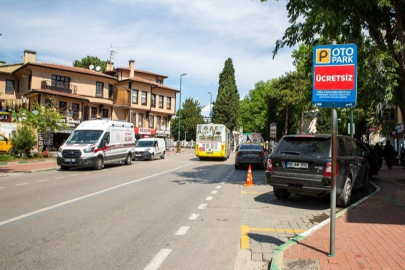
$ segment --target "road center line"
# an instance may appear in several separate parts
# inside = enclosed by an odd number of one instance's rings
[[[17,184],[14,186],[19,186],[26,185],[29,183],[19,183],[21,184]]]
[[[176,235],[180,235],[178,236],[182,235],[185,235],[188,230],[190,227],[188,226],[183,226],[179,228],[179,230],[174,234]]]
[[[205,200],[212,200],[214,198],[212,196],[208,196],[208,198],[207,196]],[[1,225],[1,224],[0,223],[0,225]]]
[[[215,190],[210,193],[212,194],[217,194],[218,192],[219,191]]]
[[[131,185],[135,183],[143,181],[161,175],[177,170],[182,169],[186,167],[190,166],[193,164],[189,164],[184,166],[179,167],[159,173],[149,176],[135,180],[125,183],[112,187],[96,192],[86,195],[69,200],[64,202],[47,207],[22,215],[6,220],[0,222],[0,227],[7,224],[24,219],[30,217],[61,207],[70,204],[78,202],[91,197],[97,196],[104,193],[117,189]]]
[[[57,177],[54,179],[61,179],[66,177]]]
[[[219,189],[223,186],[216,186],[216,189]]]
[[[173,249],[163,249],[158,252],[158,253],[152,260],[144,269],[145,270],[155,270],[159,268],[160,266],[168,256],[172,250]]]
[[[196,220],[200,214],[193,213],[189,218],[189,220]]]
[[[199,209],[205,209],[207,205],[208,204],[200,204],[198,208]]]
[[[49,181],[49,179],[45,179],[41,180],[36,181],[38,182],[42,182]]]
[[[7,187],[5,187],[0,187],[0,189],[3,189]]]

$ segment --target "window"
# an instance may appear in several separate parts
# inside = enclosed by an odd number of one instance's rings
[[[96,97],[103,97],[103,91],[104,83],[100,82],[96,82]]]
[[[156,107],[156,94],[152,94],[151,97],[151,107]]]
[[[143,115],[144,114],[140,113],[138,115],[138,127],[143,127]]]
[[[131,124],[132,122],[135,127],[136,125],[136,112],[132,111],[131,114]]]
[[[69,89],[70,89],[70,78],[68,77],[59,76],[55,75],[52,75],[52,87],[58,88]]]
[[[167,102],[166,107],[169,111],[171,108],[171,97],[167,97]]]
[[[75,103],[72,103],[73,118],[77,120],[79,116],[80,105]]]
[[[105,118],[109,118],[109,110],[107,109],[103,109],[102,112],[102,117]]]
[[[157,116],[156,119],[156,127],[161,127],[161,116]]]
[[[138,90],[133,89],[132,92],[132,103],[134,104],[138,104]]]
[[[97,117],[97,107],[91,107],[91,118],[96,119]]]
[[[163,108],[163,96],[160,95],[159,98],[159,108]]]
[[[63,113],[66,111],[67,111],[68,107],[67,109],[67,102],[63,101],[60,101],[59,104],[59,110],[62,114]]]
[[[48,108],[52,108],[53,107],[53,103],[51,99],[46,98],[45,101],[45,107]]]
[[[111,99],[113,98],[113,85],[112,84],[108,84],[108,98]]]
[[[6,80],[6,88],[5,93],[8,94],[14,94],[15,86],[14,88],[15,84],[15,81],[13,80]]]
[[[154,128],[154,116],[151,114],[149,114],[149,128]]]
[[[142,98],[141,105],[147,105],[147,92],[146,91],[142,91]]]
[[[158,84],[162,84],[162,80],[158,78],[157,77],[156,81]]]
[[[167,128],[167,117],[163,117],[163,127]]]

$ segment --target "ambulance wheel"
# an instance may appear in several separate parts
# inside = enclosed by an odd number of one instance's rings
[[[131,154],[128,154],[125,160],[125,165],[130,165],[132,162],[132,158]]]
[[[96,162],[94,168],[97,170],[101,170],[104,166],[104,161],[102,157],[100,155],[98,158],[97,156]]]

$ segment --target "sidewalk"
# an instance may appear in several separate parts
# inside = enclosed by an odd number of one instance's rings
[[[271,270],[292,269],[377,269],[405,269],[405,169],[401,166],[395,166],[388,170],[384,164],[378,176],[373,177],[372,182],[377,186],[377,190],[361,201],[337,214],[335,238],[335,256],[328,256],[330,252],[330,226],[329,219],[277,248],[273,256]]]
[[[57,165],[55,156],[50,158],[37,160],[31,160],[16,162],[0,162],[0,176],[6,176],[11,174],[20,173],[31,173],[40,171],[53,170],[57,170],[61,167]],[[166,156],[174,155],[178,154],[174,148],[170,148],[170,149],[166,151]],[[189,149],[182,149],[182,153],[190,153]]]

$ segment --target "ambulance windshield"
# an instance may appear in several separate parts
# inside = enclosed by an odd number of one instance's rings
[[[66,144],[90,144],[97,143],[100,137],[103,132],[102,130],[75,130],[69,137],[66,142]]]

